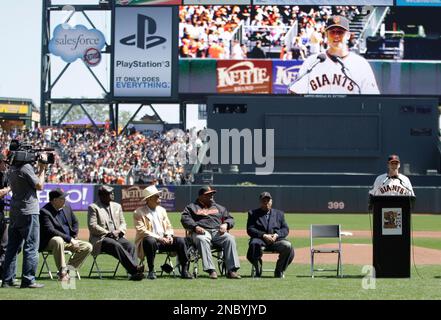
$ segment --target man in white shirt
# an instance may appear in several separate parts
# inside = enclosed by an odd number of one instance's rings
[[[186,279],[192,279],[193,277],[188,271],[189,263],[187,255],[187,246],[184,238],[180,237],[174,237],[172,227],[166,211],[160,204],[160,192],[153,184],[143,190],[143,198],[145,205],[135,210],[134,217],[134,222],[136,233],[135,244],[139,258],[142,262],[146,257],[149,271],[147,278],[151,280],[156,279],[154,264],[155,257],[157,250],[177,253],[178,260],[181,267],[181,278]]]
[[[415,196],[410,180],[404,175],[399,172],[400,164],[400,160],[398,155],[393,154],[388,157],[388,172],[377,177],[374,183],[373,187],[369,192],[370,197],[373,196]]]
[[[332,16],[327,23],[326,32],[328,48],[325,54],[323,53],[315,54],[306,59],[299,71],[298,77],[288,88],[289,93],[294,94],[380,94],[374,74],[367,60],[353,52],[349,51],[348,43],[351,34],[349,30],[349,20],[342,16]]]

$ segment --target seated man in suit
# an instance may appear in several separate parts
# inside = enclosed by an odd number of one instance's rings
[[[92,254],[95,256],[102,252],[109,254],[118,259],[130,275],[130,280],[142,280],[144,277],[144,267],[137,264],[134,245],[124,237],[127,228],[121,205],[113,201],[113,188],[109,186],[101,186],[98,190],[98,194],[99,200],[89,206],[88,211],[88,226],[90,234],[90,241],[93,246],[93,250]]]
[[[272,195],[268,192],[264,192],[260,194],[260,208],[248,211],[247,230],[247,234],[251,237],[247,254],[247,259],[256,267],[256,276],[261,277],[261,269],[262,245],[266,250],[278,252],[279,256],[277,262],[274,276],[278,278],[283,278],[285,271],[294,258],[294,250],[290,242],[285,239],[289,233],[289,228],[285,220],[283,211],[272,209]]]
[[[193,279],[192,275],[188,271],[188,267],[187,246],[184,238],[180,237],[174,237],[172,227],[166,211],[160,204],[160,192],[153,184],[143,190],[143,201],[145,201],[145,205],[135,210],[134,217],[134,222],[136,233],[135,243],[138,253],[138,257],[142,262],[146,256],[149,270],[148,279],[154,280],[156,277],[154,266],[155,255],[157,250],[166,251],[176,251],[181,268],[181,277],[184,279]]]
[[[70,206],[65,203],[66,193],[61,189],[57,188],[49,192],[49,203],[40,209],[40,242],[39,251],[49,251],[53,254],[58,271],[58,277],[60,281],[65,281],[69,280],[68,269],[66,264],[64,251],[67,250],[73,252],[68,264],[78,270],[92,250],[92,246],[89,242],[83,241],[78,239],[78,221]]]

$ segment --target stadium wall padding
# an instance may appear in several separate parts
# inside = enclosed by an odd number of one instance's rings
[[[257,208],[259,204],[258,196],[261,192],[266,191],[270,192],[273,197],[274,208],[278,208],[286,212],[297,213],[367,213],[368,197],[369,186],[282,186],[278,185],[266,186],[216,186],[215,184],[214,188],[218,191],[215,196],[216,201],[220,204],[225,206],[230,212],[246,212],[251,209]],[[412,212],[419,213],[441,214],[441,187],[415,187],[414,189],[417,199],[415,208]],[[175,195],[175,212],[181,212],[189,202],[195,201],[200,185],[190,185],[186,186],[176,186]],[[115,201],[121,202],[121,186],[115,186]],[[96,186],[95,195],[96,200],[98,186]]]

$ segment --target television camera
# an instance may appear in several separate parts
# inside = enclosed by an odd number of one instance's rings
[[[54,151],[54,148],[47,148],[35,149],[29,144],[21,143],[17,140],[12,140],[10,144],[9,149],[10,153],[8,157],[9,159],[9,163],[13,165],[19,164],[32,163],[37,161],[41,163],[48,164],[54,164],[55,160],[54,154],[47,151]],[[42,154],[46,152],[47,158],[45,161],[42,155]]]

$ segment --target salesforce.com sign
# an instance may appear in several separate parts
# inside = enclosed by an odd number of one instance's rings
[[[102,32],[96,29],[88,29],[82,25],[77,25],[73,27],[67,24],[60,24],[55,29],[52,38],[49,43],[49,52],[56,56],[59,56],[64,62],[71,63],[79,59],[81,59],[90,66],[95,66],[101,61],[101,50],[105,45],[105,38]]]

